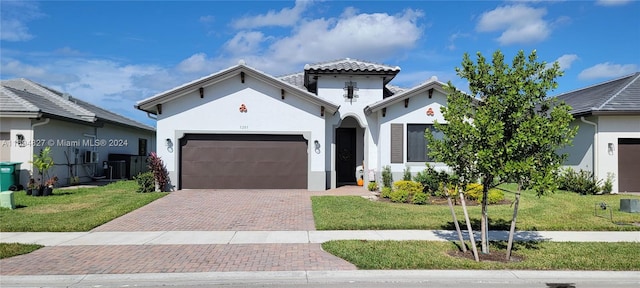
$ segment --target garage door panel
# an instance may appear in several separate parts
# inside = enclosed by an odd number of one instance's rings
[[[181,141],[181,188],[186,189],[288,189],[307,189],[307,171],[308,167],[307,142],[301,135],[232,135],[216,134],[214,135],[187,135]]]

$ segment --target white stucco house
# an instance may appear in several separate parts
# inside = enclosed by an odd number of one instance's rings
[[[173,189],[215,188],[220,189],[243,188],[279,189],[290,188],[318,191],[357,182],[356,167],[363,166],[365,186],[367,182],[379,180],[383,166],[390,166],[396,180],[400,179],[404,169],[409,166],[413,173],[423,170],[428,161],[424,133],[436,120],[444,122],[439,108],[446,104],[445,84],[434,78],[412,89],[401,89],[389,84],[401,70],[397,67],[346,58],[334,61],[305,65],[303,72],[275,77],[247,65],[242,61],[234,66],[174,88],[138,102],[136,108],[157,116],[157,152],[166,164]]]
[[[0,81],[0,143],[1,147],[0,162],[20,162],[20,184],[25,187],[30,177],[38,177],[38,173],[31,163],[33,156],[47,146],[51,147],[52,154],[55,165],[48,174],[59,178],[59,185],[69,185],[72,177],[78,177],[82,183],[100,178],[113,178],[114,164],[109,167],[110,175],[105,175],[104,165],[111,155],[140,155],[144,157],[155,148],[155,128],[138,122],[27,79],[12,79]]]
[[[590,171],[596,178],[604,181],[609,176],[613,177],[613,192],[640,192],[640,71],[636,73],[581,89],[562,94],[556,97],[573,107],[571,112],[575,118],[573,125],[578,126],[578,133],[573,141],[573,146],[568,147],[561,152],[568,153],[568,158],[565,165],[574,169]]]

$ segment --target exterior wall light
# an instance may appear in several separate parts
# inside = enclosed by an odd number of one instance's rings
[[[168,147],[172,147],[173,145],[172,140],[170,138],[166,138],[166,146]]]
[[[610,155],[614,155],[614,149],[615,151],[614,144],[612,143],[608,143],[608,154]]]

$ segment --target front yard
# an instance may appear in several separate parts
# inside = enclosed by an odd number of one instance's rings
[[[619,211],[620,198],[640,199],[640,196],[620,194],[616,195],[581,195],[572,192],[558,191],[539,198],[532,193],[524,192],[521,198],[517,224],[517,230],[580,231],[640,231],[640,213],[627,213]],[[356,196],[316,196],[312,199],[315,222],[317,230],[364,230],[409,229],[446,229],[455,230],[448,205],[423,205],[399,204],[380,201],[372,201]],[[508,205],[489,205],[490,230],[508,230],[513,212],[513,206]],[[480,206],[467,206],[474,229],[479,230],[480,214]],[[464,220],[461,205],[456,205],[455,209],[458,220],[463,228]],[[599,204],[604,202],[609,205],[608,210],[602,210]],[[506,199],[514,199],[512,192],[505,191]],[[609,220],[611,211],[613,220]]]
[[[54,189],[54,195],[45,197],[37,197],[29,196],[23,191],[16,192],[14,196],[17,209],[13,210],[4,208],[0,209],[0,232],[77,232],[88,231],[107,222],[141,207],[168,194],[165,193],[136,193],[137,183],[133,181],[120,181],[105,186],[88,188],[68,189]]]

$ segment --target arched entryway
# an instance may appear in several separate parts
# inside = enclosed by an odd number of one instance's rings
[[[361,127],[357,119],[351,116],[347,116],[342,120],[340,124],[335,130],[335,153],[334,158],[336,177],[336,186],[352,185],[357,184],[356,167],[363,165],[364,157],[364,136],[365,128]]]

